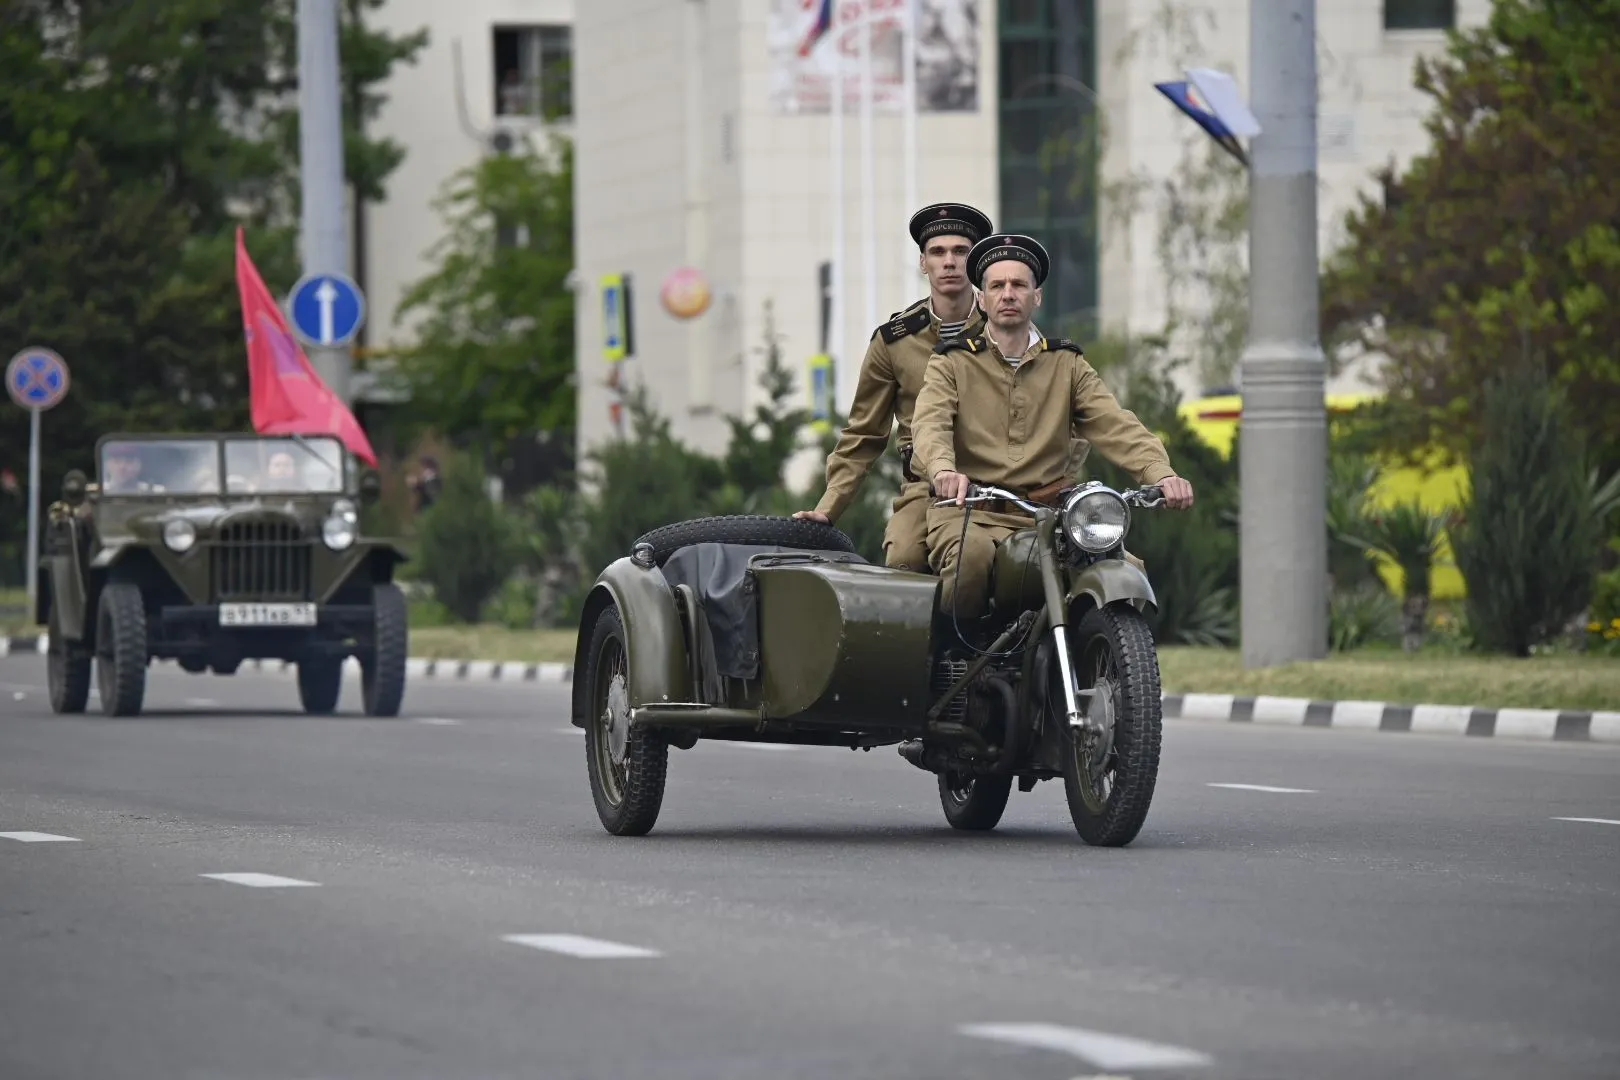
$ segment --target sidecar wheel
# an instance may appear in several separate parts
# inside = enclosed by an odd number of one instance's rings
[[[1123,847],[1135,839],[1145,821],[1155,788],[1162,736],[1162,707],[1159,672],[1153,635],[1145,619],[1136,611],[1122,606],[1090,610],[1070,634],[1074,673],[1082,688],[1096,688],[1099,692],[1085,708],[1099,711],[1107,729],[1094,750],[1088,751],[1081,733],[1060,720],[1067,744],[1062,757],[1065,788],[1072,821],[1083,841],[1094,846]]]
[[[656,733],[630,727],[625,635],[617,608],[609,604],[598,616],[590,639],[586,677],[589,711],[585,730],[588,771],[595,805],[603,826],[613,835],[644,835],[651,830],[660,812],[667,772],[668,744]]]
[[[1012,777],[991,777],[965,778],[958,774],[942,773],[938,778],[940,799],[947,821],[953,828],[964,831],[985,831],[993,829],[1000,821],[1009,800],[1012,784]]]

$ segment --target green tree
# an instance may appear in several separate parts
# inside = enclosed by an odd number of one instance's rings
[[[1389,401],[1382,415],[1392,446],[1411,451],[1433,442],[1459,454],[1478,442],[1483,418],[1483,389],[1506,364],[1535,366],[1567,390],[1576,423],[1603,443],[1611,467],[1620,453],[1620,352],[1620,187],[1613,180],[1620,171],[1620,86],[1613,77],[1612,58],[1620,48],[1620,0],[1498,0],[1486,26],[1452,35],[1445,56],[1417,64],[1415,85],[1434,101],[1426,126],[1433,146],[1399,174],[1383,171],[1384,198],[1364,198],[1348,219],[1349,242],[1332,262],[1324,282],[1323,339],[1349,356],[1361,351],[1385,354]]]
[[[573,149],[566,137],[554,136],[548,155],[530,151],[489,157],[456,175],[436,204],[446,221],[446,233],[434,251],[437,269],[407,289],[396,321],[421,314],[414,343],[398,352],[399,371],[420,408],[429,411],[434,425],[453,437],[475,433],[499,440],[537,429],[572,429],[576,417],[574,298],[566,283],[573,266]]]
[[[1542,372],[1532,370],[1493,380],[1486,388],[1482,438],[1469,461],[1471,487],[1450,534],[1457,564],[1467,583],[1469,620],[1476,642],[1484,649],[1521,656],[1558,635],[1589,600],[1602,543],[1601,522],[1580,436],[1570,423],[1571,409],[1564,393]]]
[[[482,467],[474,456],[456,452],[445,462],[444,485],[439,499],[421,516],[417,530],[420,577],[432,587],[435,598],[458,620],[477,623],[485,605],[506,580],[513,562],[522,556],[521,539],[510,516],[489,496]]]
[[[73,392],[46,417],[44,473],[48,491],[68,466],[87,467],[96,437],[112,429],[230,429],[247,424],[246,362],[233,262],[234,226],[246,223],[255,260],[268,281],[290,283],[296,272],[296,155],[287,152],[285,119],[296,106],[294,0],[253,6],[206,0],[17,0],[0,11],[0,185],[0,340],[47,345],[62,353],[73,370]],[[343,59],[357,63],[349,81],[374,109],[373,86],[417,46],[351,25],[344,32]],[[374,196],[397,157],[387,146],[362,140],[351,117],[351,165],[366,197]],[[18,409],[0,410],[0,460],[20,466],[26,459],[27,419]],[[23,527],[7,516],[0,533]]]

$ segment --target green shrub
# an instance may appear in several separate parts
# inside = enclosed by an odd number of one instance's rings
[[[520,549],[512,518],[488,495],[483,471],[474,457],[455,453],[445,462],[444,485],[439,499],[419,518],[417,554],[421,579],[432,587],[434,597],[457,619],[470,623],[479,621],[485,601],[503,584]]]
[[[1400,604],[1380,583],[1364,583],[1350,589],[1335,589],[1331,596],[1329,608],[1329,645],[1335,651],[1345,652],[1371,645],[1388,645],[1400,640],[1402,633],[1402,612]]]
[[[1457,564],[1467,583],[1469,620],[1481,649],[1526,657],[1533,647],[1553,640],[1589,602],[1602,537],[1582,445],[1560,392],[1541,375],[1508,376],[1486,390],[1482,444],[1473,450],[1470,462],[1471,488],[1451,536]]]

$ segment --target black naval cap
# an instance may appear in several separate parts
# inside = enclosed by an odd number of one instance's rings
[[[1034,237],[1018,234],[994,234],[979,240],[969,253],[968,262],[970,279],[976,287],[981,288],[985,273],[992,264],[1010,259],[1021,262],[1030,267],[1033,273],[1035,287],[1041,286],[1049,272],[1050,260],[1046,250]]]
[[[975,243],[991,232],[992,224],[988,217],[971,206],[954,203],[936,203],[918,210],[912,217],[909,224],[910,234],[922,249],[930,238],[939,235],[962,235]]]

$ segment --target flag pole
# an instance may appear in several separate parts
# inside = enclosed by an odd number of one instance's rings
[[[832,46],[833,67],[829,105],[831,116],[831,188],[833,228],[833,251],[831,313],[831,351],[833,355],[834,408],[842,412],[845,393],[853,393],[854,380],[848,377],[851,367],[846,353],[845,298],[846,274],[846,221],[845,217],[846,183],[844,105],[845,92],[842,36],[839,31],[838,0],[830,0],[829,34]]]
[[[904,111],[903,116],[903,141],[905,198],[904,215],[908,217],[918,209],[917,173],[918,165],[918,112],[916,70],[917,60],[917,0],[905,0],[902,21],[902,70]],[[913,266],[913,259],[911,251],[903,248],[903,269],[908,276]],[[904,294],[907,290],[903,288],[897,296]]]
[[[875,205],[875,162],[873,118],[872,24],[870,0],[861,7],[860,67],[861,71],[861,135],[864,251],[865,327],[875,327],[878,321],[876,280],[877,269]]]

